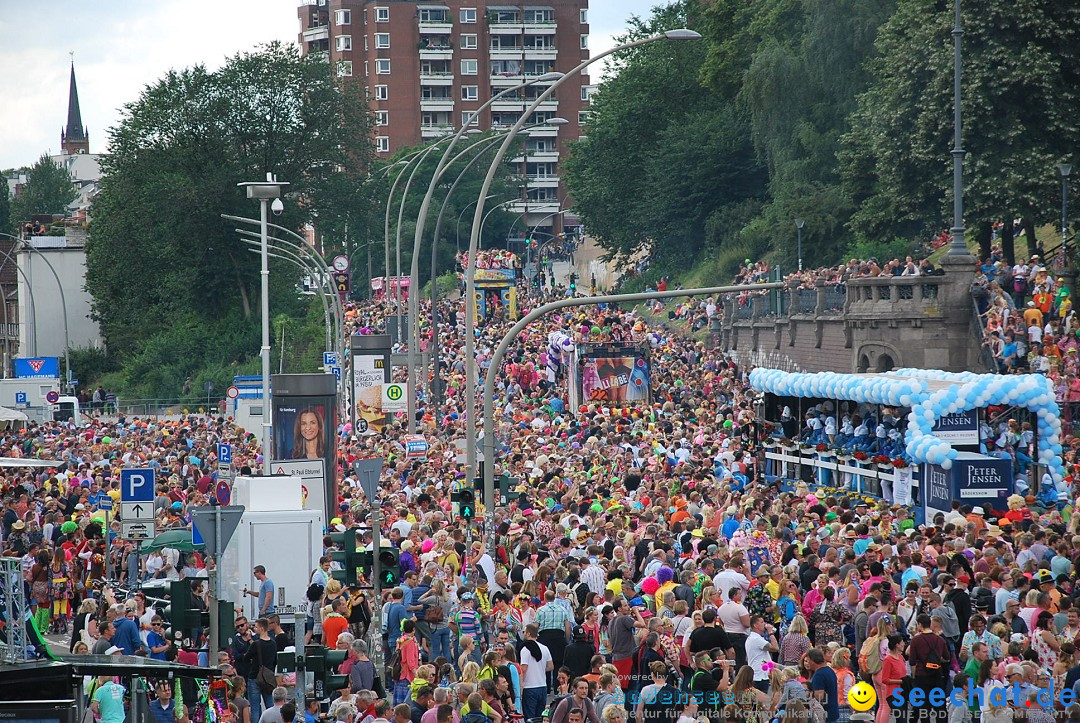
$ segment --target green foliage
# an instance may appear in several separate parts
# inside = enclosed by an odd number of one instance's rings
[[[119,367],[108,355],[104,349],[97,347],[72,348],[69,353],[71,367],[73,377],[79,380],[84,387],[90,387],[107,374],[118,371]],[[65,375],[62,369],[60,374]]]
[[[612,256],[628,257],[641,249],[648,249],[655,262],[667,256],[677,257],[684,264],[705,249],[705,221],[725,207],[764,197],[766,175],[753,154],[746,114],[701,86],[698,80],[707,52],[703,43],[660,41],[616,54],[618,74],[602,84],[592,98],[586,138],[571,145],[571,153],[563,168],[578,212],[590,232]],[[657,9],[649,20],[632,18],[630,32],[619,41],[633,41],[676,28],[694,26],[696,0],[688,0]]]
[[[803,257],[823,262],[836,260],[853,239],[847,224],[855,208],[838,172],[839,138],[849,129],[848,118],[871,79],[864,62],[874,55],[878,27],[891,16],[897,0],[684,0],[656,10],[648,20],[633,19],[626,41],[652,35],[670,28],[688,26],[704,34],[699,43],[653,43],[617,55],[616,75],[602,83],[592,98],[587,138],[573,145],[564,171],[578,211],[588,229],[613,257],[628,258],[646,248],[653,260],[669,254],[682,260],[715,258],[731,245],[755,259],[768,253],[788,268],[796,264],[796,217],[805,219]]]
[[[120,123],[110,131],[110,154],[103,158],[101,192],[95,201],[87,249],[87,285],[111,358],[124,362],[126,383],[141,396],[175,396],[200,368],[216,368],[219,378],[244,365],[259,349],[251,314],[258,304],[259,262],[221,214],[258,218],[258,201],[246,199],[239,182],[264,180],[268,171],[287,182],[284,214],[273,221],[290,229],[317,218],[333,234],[348,232],[362,239],[370,233],[364,194],[347,203],[348,188],[364,189],[365,169],[371,157],[371,116],[361,90],[336,78],[326,62],[311,56],[301,58],[294,47],[275,44],[230,58],[222,69],[209,74],[202,66],[172,72],[144,90],[139,99],[125,106]],[[271,262],[271,307],[274,313],[307,314],[306,304],[298,302],[294,284],[300,273],[289,263]],[[207,341],[211,354],[188,346],[192,361],[165,361],[179,336]]]
[[[0,175],[0,233],[9,233],[14,231],[11,213],[11,200],[6,179],[7,178]]]
[[[1074,51],[1080,38],[1080,6],[1048,0],[1029,0],[1019,3],[989,0],[976,6],[963,3],[963,101],[965,164],[965,215],[968,228],[988,228],[991,222],[1021,216],[1037,226],[1056,216],[1059,182],[1057,163],[1070,158],[1080,140],[1080,129],[1074,121],[1080,111],[1080,56]],[[844,137],[843,173],[847,188],[858,208],[849,225],[856,233],[872,238],[936,231],[949,225],[952,204],[951,181],[953,54],[951,31],[953,26],[952,2],[941,0],[901,0],[897,10],[881,31],[878,42],[880,57],[872,64],[873,84],[860,98],[850,132]]]
[[[454,272],[447,272],[439,275],[436,279],[436,290],[437,298],[441,299],[445,298],[458,289],[458,275]],[[423,298],[430,298],[431,292],[431,281],[423,286],[422,294]]]
[[[863,259],[874,258],[883,263],[894,258],[899,258],[902,262],[906,256],[913,253],[915,245],[911,240],[897,237],[889,241],[871,241],[863,239],[855,242],[848,248],[847,255],[852,258]]]
[[[66,214],[66,207],[77,195],[68,172],[44,153],[28,172],[29,180],[23,187],[18,196],[10,201],[10,220],[18,224],[28,221],[34,214]],[[8,228],[1,223],[0,228]]]

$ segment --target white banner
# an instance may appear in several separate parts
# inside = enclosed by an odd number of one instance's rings
[[[892,488],[893,492],[893,503],[902,506],[910,506],[912,503],[912,496],[913,468],[909,465],[908,467],[895,469]]]

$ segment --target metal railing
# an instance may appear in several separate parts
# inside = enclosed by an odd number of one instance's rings
[[[834,315],[843,313],[847,297],[846,288],[843,284],[834,284],[824,288],[823,293],[823,300],[824,302],[823,313]]]
[[[796,302],[794,312],[800,314],[814,314],[816,309],[818,293],[816,289],[803,289],[801,288],[796,290]]]
[[[985,370],[991,373],[999,373],[998,363],[991,350],[984,344],[985,340],[985,335],[979,312],[977,303],[973,297],[970,302],[972,307],[971,314],[971,333],[979,348],[978,358],[979,362]]]

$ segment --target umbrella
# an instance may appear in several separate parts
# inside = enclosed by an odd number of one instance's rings
[[[140,547],[140,553],[145,554],[159,550],[166,547],[183,552],[191,552],[196,550],[198,546],[193,543],[191,529],[174,529],[163,532],[150,541],[144,541]]]

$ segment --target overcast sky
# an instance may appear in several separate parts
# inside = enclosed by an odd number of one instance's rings
[[[59,153],[61,130],[66,122],[70,52],[74,52],[83,124],[89,128],[91,152],[106,151],[107,129],[118,122],[121,106],[138,98],[141,89],[171,69],[204,63],[210,70],[220,67],[226,57],[273,40],[296,42],[298,0],[92,0],[50,0],[46,2],[0,1],[0,97],[0,170],[32,164],[43,152]],[[591,48],[595,53],[612,47],[612,37],[622,32],[629,15],[647,15],[651,7],[667,0],[592,0],[589,14]]]

